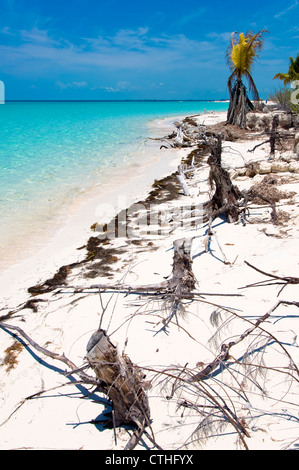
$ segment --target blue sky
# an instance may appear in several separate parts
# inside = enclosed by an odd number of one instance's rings
[[[247,2],[183,0],[83,0],[50,0],[0,0],[0,79],[5,83],[6,99],[173,99],[219,99],[228,97],[226,85],[229,73],[226,63],[225,54],[232,31],[243,32],[267,29],[264,48],[251,74],[263,99],[280,86],[280,82],[272,79],[276,73],[288,71],[289,56],[295,57],[299,51],[299,0],[274,0],[267,2],[252,0]]]

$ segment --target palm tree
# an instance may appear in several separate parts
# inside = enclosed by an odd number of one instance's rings
[[[290,64],[289,65],[289,69],[287,73],[277,73],[274,77],[274,79],[279,79],[283,81],[285,86],[286,85],[296,80],[299,80],[299,54],[298,52],[296,59],[294,59],[291,57],[289,57]]]
[[[228,80],[228,87],[230,95],[230,102],[227,117],[227,124],[235,124],[242,128],[246,128],[246,116],[247,112],[254,109],[254,106],[247,95],[247,91],[242,79],[244,77],[248,80],[249,86],[249,90],[252,94],[254,100],[259,100],[259,95],[251,74],[252,67],[263,45],[263,36],[266,30],[261,30],[255,34],[250,31],[245,34],[241,33],[236,40],[236,32],[232,32],[230,44],[227,51],[227,56],[228,64],[232,73]]]

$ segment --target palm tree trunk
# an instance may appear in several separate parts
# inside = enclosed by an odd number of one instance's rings
[[[235,84],[232,90],[230,88],[230,102],[228,111],[227,116],[227,124],[231,124],[239,126],[241,128],[246,128],[246,115],[249,110],[253,110],[254,108],[253,104],[252,104],[247,95],[246,88],[240,79],[238,79]]]

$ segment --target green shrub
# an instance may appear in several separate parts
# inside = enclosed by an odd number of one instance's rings
[[[280,89],[279,89],[269,96],[269,99],[277,104],[283,110],[290,113],[293,112],[297,114],[299,114],[299,105],[291,102],[291,98],[292,90],[289,88],[282,88]]]

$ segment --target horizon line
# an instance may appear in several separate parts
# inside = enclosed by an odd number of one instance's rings
[[[58,100],[60,99],[39,99],[35,100],[25,99],[6,99],[5,102],[187,102],[218,102],[216,101],[222,102],[229,101],[226,97],[221,99],[170,99],[172,100],[166,99],[122,99],[108,100],[104,99],[96,100],[68,100],[64,99]]]

